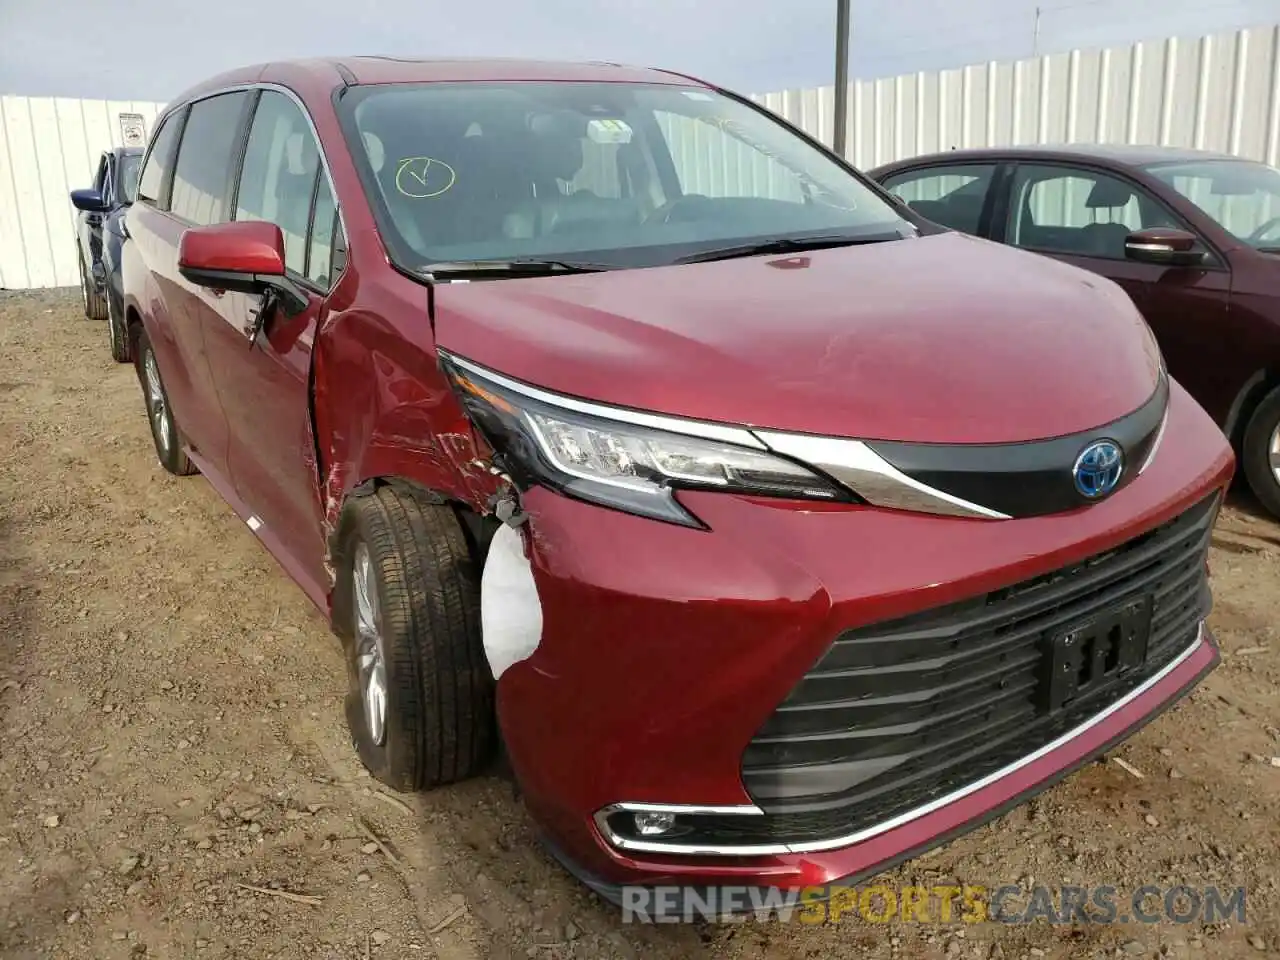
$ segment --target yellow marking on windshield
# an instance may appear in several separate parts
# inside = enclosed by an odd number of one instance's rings
[[[457,175],[453,167],[441,160],[430,157],[409,157],[398,161],[395,182],[398,192],[407,197],[421,199],[437,197],[448,191],[456,183]]]

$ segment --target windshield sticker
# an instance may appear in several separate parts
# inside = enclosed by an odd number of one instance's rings
[[[627,144],[631,142],[632,136],[632,129],[624,120],[613,118],[598,118],[589,120],[587,131],[590,140],[599,144]]]
[[[683,96],[691,100],[706,102],[713,101],[714,98],[709,94],[699,91],[683,91]]]
[[[457,175],[453,167],[443,161],[429,157],[409,157],[398,161],[395,182],[398,192],[407,197],[421,199],[437,197],[448,191],[456,183]]]

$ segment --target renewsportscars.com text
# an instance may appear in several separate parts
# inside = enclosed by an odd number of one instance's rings
[[[1080,924],[1142,923],[1245,922],[1245,891],[1243,887],[1229,888],[1147,884],[1127,890],[1116,886],[1038,885],[1026,888],[1018,884],[913,886],[875,884],[863,886],[825,885],[794,889],[750,886],[706,888],[671,886],[631,886],[622,888],[623,922],[657,923],[708,922],[740,922],[751,916],[810,924],[854,920],[870,923],[909,922],[931,923]]]

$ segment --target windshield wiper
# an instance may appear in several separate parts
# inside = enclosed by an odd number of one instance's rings
[[[1266,246],[1260,246],[1255,249],[1262,253],[1273,254],[1280,254],[1280,245],[1268,245]]]
[[[808,250],[868,244],[903,239],[903,235],[898,230],[857,236],[841,235],[823,235],[777,238],[760,242],[705,250],[678,258],[672,262],[678,265],[731,259],[757,255],[784,254]]]
[[[614,268],[605,264],[579,261],[522,258],[502,260],[446,261],[431,263],[419,268],[419,272],[431,279],[470,278],[474,276],[505,277],[523,277],[602,272]]]

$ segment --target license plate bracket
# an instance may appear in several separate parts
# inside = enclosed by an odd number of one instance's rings
[[[1152,599],[1149,595],[1112,606],[1051,635],[1047,674],[1042,693],[1042,705],[1050,712],[1054,712],[1110,683],[1117,676],[1141,665],[1146,659],[1152,617]]]

